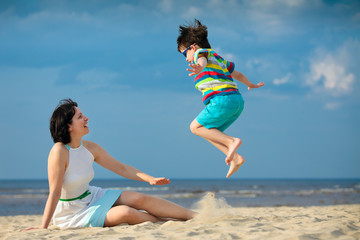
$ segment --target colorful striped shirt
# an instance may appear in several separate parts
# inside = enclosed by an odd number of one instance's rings
[[[196,64],[200,53],[205,53],[207,60],[207,64],[203,71],[196,75],[195,76],[195,88],[203,93],[203,99],[204,104],[208,104],[211,98],[221,95],[238,94],[238,89],[236,83],[234,83],[231,73],[233,72],[235,67],[233,62],[227,61],[217,54],[214,50],[210,49],[198,49],[194,55],[194,63]]]

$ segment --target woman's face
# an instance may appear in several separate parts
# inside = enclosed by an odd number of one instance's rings
[[[88,119],[81,111],[78,107],[75,107],[75,114],[72,119],[72,123],[70,124],[69,125],[69,131],[72,136],[79,135],[79,136],[83,136],[89,133],[89,129],[87,125],[88,123]]]

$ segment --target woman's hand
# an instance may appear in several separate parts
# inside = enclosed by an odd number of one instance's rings
[[[149,182],[150,185],[165,185],[170,183],[170,179],[169,179],[162,177],[160,178],[152,178]]]
[[[36,227],[31,227],[27,228],[21,231],[23,232],[31,230],[41,229],[45,229],[46,228]]]

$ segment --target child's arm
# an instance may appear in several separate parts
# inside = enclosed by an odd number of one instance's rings
[[[206,67],[207,63],[207,58],[204,56],[200,57],[199,57],[197,61],[197,64],[189,64],[189,66],[193,69],[185,69],[190,72],[189,76],[193,76],[199,73]]]
[[[248,80],[248,78],[240,72],[239,72],[235,70],[231,73],[231,76],[235,79],[239,81],[247,86],[248,86],[248,90],[252,89],[253,88],[258,88],[264,86],[264,83],[262,82],[255,84],[254,84]]]

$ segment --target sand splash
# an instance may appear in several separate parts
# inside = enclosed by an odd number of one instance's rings
[[[216,198],[214,193],[210,192],[208,192],[205,196],[200,199],[197,203],[196,202],[192,208],[193,209],[200,214],[193,219],[196,222],[205,222],[207,223],[216,222],[222,219],[228,219],[232,217],[233,217],[233,211],[231,211],[232,207],[231,206],[227,204],[226,200],[223,198]]]

